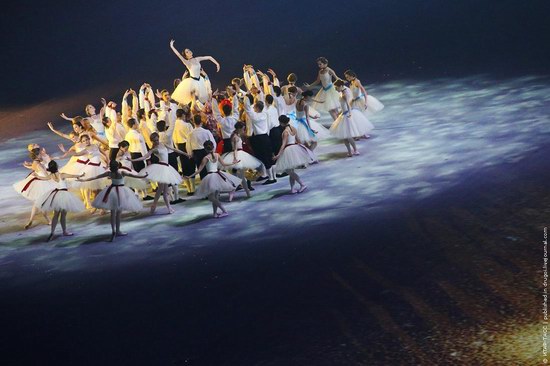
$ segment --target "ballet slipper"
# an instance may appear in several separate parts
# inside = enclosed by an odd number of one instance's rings
[[[352,157],[352,155],[353,154],[349,153],[348,152],[347,157]]]
[[[355,156],[360,155],[359,150],[358,152],[357,150],[353,152],[353,156],[354,154]]]
[[[298,189],[298,193],[301,193],[305,191],[308,187],[307,185],[301,185],[299,191]]]
[[[107,238],[107,242],[113,242],[115,240],[116,234],[114,233],[113,232],[111,236],[108,240]]]
[[[68,231],[64,231],[63,234],[65,236],[73,236],[74,234]]]
[[[217,216],[219,217],[217,218],[222,218],[228,216],[228,213],[227,212],[223,212]]]
[[[295,189],[293,187],[290,192],[291,194],[295,194],[299,192]]]
[[[128,233],[120,231],[118,231],[117,233],[116,231],[116,236],[127,236],[128,234]]]
[[[51,233],[47,239],[46,241],[49,242],[53,240],[54,233]]]
[[[25,230],[28,230],[32,225],[32,221],[29,221],[24,227]]]
[[[171,206],[168,211],[169,211],[169,214],[174,214],[175,212],[175,208],[174,210]]]
[[[229,191],[229,202],[233,202],[231,201],[233,200],[235,191],[231,191],[230,193]]]
[[[156,205],[152,205],[154,206],[151,206],[150,211],[151,214],[154,214],[156,209]]]

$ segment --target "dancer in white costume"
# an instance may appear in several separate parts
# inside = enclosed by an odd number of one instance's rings
[[[279,118],[280,123],[284,130],[282,136],[282,144],[278,154],[274,158],[276,161],[276,170],[281,173],[286,172],[289,176],[289,181],[291,189],[291,194],[300,193],[304,191],[307,187],[302,181],[295,171],[296,168],[307,166],[310,162],[310,154],[305,150],[309,150],[305,146],[301,145],[295,128],[290,125],[290,119],[284,115]],[[294,186],[297,181],[300,186],[299,190],[295,190]]]
[[[111,181],[111,185],[103,189],[96,197],[92,203],[92,206],[99,209],[110,210],[111,214],[110,219],[112,231],[112,235],[108,241],[112,242],[116,236],[124,236],[128,234],[121,231],[120,228],[121,215],[122,211],[137,212],[143,209],[142,204],[131,189],[124,187],[125,177],[130,177],[134,179],[142,179],[147,177],[147,174],[140,175],[136,174],[128,173],[124,170],[120,170],[121,165],[115,160],[110,161],[110,171],[104,173],[97,176],[78,180],[82,182],[88,182],[93,180],[109,178]]]
[[[368,117],[382,110],[384,106],[378,99],[371,95],[369,95],[360,81],[352,70],[347,70],[344,74],[345,78],[350,84],[350,89],[352,93],[352,100],[351,107],[356,108],[362,111]]]
[[[235,190],[241,182],[241,178],[236,177],[229,173],[223,172],[218,169],[218,165],[227,166],[220,157],[220,155],[214,152],[214,144],[208,140],[203,145],[207,153],[195,173],[188,178],[192,178],[199,173],[202,169],[206,168],[207,175],[202,180],[198,190],[196,192],[197,197],[208,197],[212,204],[213,212],[213,216],[216,218],[220,218],[229,215],[219,199],[220,192],[234,192]],[[216,213],[218,208],[223,212],[220,214]]]
[[[150,164],[139,172],[148,174],[148,180],[158,183],[158,186],[151,209],[151,215],[155,212],[157,204],[161,194],[162,194],[164,201],[170,215],[176,211],[170,205],[168,185],[178,185],[182,182],[182,178],[179,174],[173,167],[169,165],[168,156],[168,150],[176,152],[182,155],[188,156],[186,153],[174,148],[170,146],[167,146],[160,142],[158,132],[153,132],[150,137],[152,143],[152,147],[146,155],[140,158],[134,159],[129,159],[129,161],[144,161],[151,157],[152,153],[156,155],[158,159],[158,163]]]
[[[91,143],[90,137],[86,134],[82,134],[80,137],[80,143],[84,145],[84,148],[78,152],[74,149],[65,150],[62,144],[59,148],[65,153],[60,157],[63,158],[71,154],[75,156],[86,158],[86,160],[82,160],[82,162],[87,161],[82,170],[87,176],[95,176],[103,173],[107,170],[102,165],[102,159],[108,161],[106,154],[96,145]],[[96,210],[92,208],[91,203],[92,194],[95,193],[107,185],[107,180],[98,180],[93,182],[81,183],[74,183],[74,186],[83,190],[84,200],[87,209],[91,209],[93,214]]]
[[[336,91],[332,79],[341,80],[332,69],[328,67],[328,60],[324,57],[319,57],[317,60],[317,64],[320,70],[319,71],[317,79],[313,84],[303,84],[308,89],[321,83],[321,88],[315,97],[315,100],[324,102],[322,103],[314,103],[313,106],[318,112],[328,112],[335,121],[338,115],[338,110],[340,107],[338,91]]]
[[[247,197],[250,197],[250,189],[245,177],[245,171],[248,169],[259,170],[263,167],[263,163],[261,161],[242,149],[243,143],[242,138],[245,134],[244,129],[246,125],[242,122],[237,122],[234,126],[234,130],[231,135],[231,142],[233,150],[222,155],[221,158],[225,166],[237,170],[237,174],[241,179],[241,185],[246,193]]]
[[[357,150],[354,138],[362,136],[370,132],[374,127],[363,113],[357,109],[351,107],[352,95],[350,89],[345,86],[343,80],[339,80],[335,82],[336,89],[341,93],[340,100],[342,111],[330,128],[330,131],[335,138],[342,139],[348,151],[348,157],[360,154]]]
[[[309,110],[309,102],[317,102],[311,98],[314,93],[310,90],[302,92],[302,98],[297,101],[296,106],[296,124],[292,127],[296,128],[300,141],[306,145],[312,152],[316,147],[319,140],[325,139],[330,137],[330,133],[328,129],[323,126],[310,117]]]
[[[172,94],[171,97],[179,103],[186,104],[193,102],[197,98],[202,104],[209,100],[208,91],[208,87],[204,77],[201,76],[201,61],[208,60],[215,64],[219,73],[220,65],[213,57],[209,56],[193,57],[193,52],[186,48],[181,55],[174,45],[175,41],[171,39],[170,46],[173,51],[187,68],[189,72],[189,77],[180,82]]]
[[[88,120],[91,126],[95,131],[96,134],[101,138],[105,139],[106,137],[103,124],[102,125],[102,121],[105,111],[105,106],[101,109],[99,114],[96,113],[96,108],[92,104],[88,104],[85,108],[85,112],[88,117]],[[66,120],[72,122],[75,120],[75,117],[69,117],[62,113],[61,112],[61,117]]]
[[[37,199],[37,205],[43,212],[54,211],[51,224],[51,233],[46,241],[52,241],[58,221],[60,221],[64,236],[70,236],[74,235],[66,229],[66,218],[67,212],[80,212],[86,209],[83,204],[78,198],[68,191],[65,179],[70,178],[76,178],[84,176],[84,173],[77,175],[67,174],[59,172],[57,163],[53,159],[48,165],[49,176],[44,177],[39,177],[40,180],[49,180],[54,183],[54,188]]]
[[[118,144],[119,150],[116,159],[120,165],[118,169],[122,172],[124,172],[126,177],[125,180],[125,186],[138,190],[146,190],[148,186],[146,180],[142,179],[133,178],[133,176],[140,174],[134,170],[131,161],[131,155],[128,150],[129,148],[129,143],[124,140]]]
[[[23,227],[26,229],[30,228],[33,222],[36,213],[41,211],[37,204],[36,200],[46,193],[55,188],[53,182],[41,180],[40,177],[44,178],[48,176],[48,172],[46,171],[45,162],[41,154],[41,149],[35,144],[28,145],[29,155],[32,160],[30,168],[32,171],[26,178],[12,185],[14,189],[25,198],[33,202],[33,205],[28,223]],[[42,211],[43,214],[49,226],[51,223],[47,215],[46,211]]]

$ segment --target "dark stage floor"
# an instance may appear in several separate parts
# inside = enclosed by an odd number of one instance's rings
[[[50,247],[39,241],[45,229],[38,228],[26,237],[19,237],[11,218],[3,237],[0,277],[0,354],[4,365],[137,365],[536,365],[540,363],[542,252],[543,231],[550,211],[547,106],[536,104],[532,94],[547,87],[547,79],[526,79],[516,94],[466,81],[435,90],[429,84],[408,90],[403,85],[381,86],[377,95],[388,107],[373,140],[364,142],[359,173],[349,170],[332,145],[319,148],[326,161],[303,172],[318,188],[317,195],[298,197],[299,207],[284,195],[259,192],[259,202],[241,203],[244,219],[253,215],[252,209],[269,203],[269,210],[262,209],[260,217],[268,224],[250,229],[237,212],[222,224],[186,216],[168,219],[154,218],[159,236],[143,244],[137,222],[147,222],[147,218],[136,219],[127,224],[137,231],[133,240],[110,244],[74,240]],[[347,168],[358,181],[343,186],[334,199],[322,185],[323,169],[343,175]],[[197,232],[198,242],[177,238],[165,244],[161,232],[166,229],[169,234]],[[77,229],[95,225],[94,230],[108,230],[96,221],[74,218]],[[288,211],[273,212],[278,200]],[[226,230],[227,236],[208,236]],[[510,107],[509,100],[524,103]],[[392,162],[401,170],[392,171]],[[103,232],[93,237],[98,242]]]

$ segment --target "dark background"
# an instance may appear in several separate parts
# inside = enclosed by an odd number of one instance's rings
[[[11,2],[3,7],[0,17],[2,83],[0,105],[4,107],[34,103],[109,84],[121,93],[128,87],[138,88],[145,80],[159,88],[170,87],[174,78],[181,76],[185,68],[168,47],[169,40],[174,37],[177,49],[190,48],[198,55],[212,55],[222,64],[221,72],[216,75],[214,65],[204,64],[215,86],[222,87],[233,77],[240,75],[243,62],[250,63],[262,69],[272,66],[283,78],[290,70],[298,74],[300,83],[313,81],[316,75],[315,58],[325,55],[340,76],[347,67],[354,69],[365,83],[394,79],[463,75],[486,72],[507,76],[530,73],[546,73],[548,69],[548,46],[550,39],[550,28],[547,20],[550,8],[547,1],[494,1],[476,0],[446,1],[429,0],[309,1],[238,1],[232,2],[202,1],[198,2],[166,1],[121,0],[112,2],[72,1],[40,2]]]

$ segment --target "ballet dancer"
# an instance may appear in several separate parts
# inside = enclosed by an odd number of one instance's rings
[[[237,176],[241,178],[241,185],[244,189],[247,197],[250,197],[250,186],[245,176],[245,171],[248,169],[257,170],[264,166],[262,162],[250,154],[243,150],[243,140],[245,125],[243,122],[237,122],[234,126],[234,130],[231,136],[233,151],[225,153],[221,156],[221,160],[224,164],[224,166],[237,170]],[[230,196],[230,201],[232,197]]]
[[[180,82],[172,94],[172,98],[183,105],[193,102],[195,96],[204,104],[208,99],[207,85],[203,77],[201,77],[201,61],[208,60],[215,64],[218,73],[220,69],[220,64],[211,56],[193,57],[193,52],[189,49],[186,48],[181,54],[174,46],[175,40],[170,40],[170,47],[173,51],[186,67],[189,72],[189,77]]]
[[[32,171],[26,178],[14,184],[13,185],[14,190],[25,198],[29,200],[33,203],[29,220],[24,227],[25,230],[30,228],[37,213],[41,211],[49,226],[52,225],[46,211],[41,210],[37,202],[40,197],[54,189],[55,185],[50,181],[41,180],[40,177],[44,178],[49,176],[49,174],[46,169],[44,160],[41,154],[41,149],[35,144],[29,144],[29,156],[32,161],[30,168]]]
[[[100,138],[105,138],[105,133],[104,128],[102,124],[102,120],[104,116],[105,111],[104,107],[100,109],[100,114],[96,113],[96,108],[92,104],[88,104],[85,108],[85,112],[88,117],[88,120],[91,126]],[[62,113],[59,115],[64,119],[71,122],[74,120],[74,117],[69,117]]]
[[[61,173],[58,170],[58,165],[54,159],[48,165],[48,176],[44,177],[37,177],[41,180],[49,180],[53,182],[54,188],[40,197],[37,201],[41,210],[45,212],[54,211],[51,223],[51,232],[46,241],[52,241],[58,221],[60,222],[64,236],[71,236],[74,234],[67,230],[66,221],[67,212],[83,212],[85,208],[81,200],[68,191],[66,179],[71,178],[78,178],[84,176],[85,174],[76,175]]]
[[[151,207],[151,214],[154,214],[160,195],[162,194],[164,201],[170,215],[176,211],[170,205],[168,186],[171,185],[179,185],[183,179],[176,170],[168,164],[168,151],[174,151],[182,155],[187,155],[187,154],[170,146],[167,146],[160,142],[159,135],[157,132],[151,133],[151,140],[153,145],[150,151],[143,157],[129,160],[133,162],[146,160],[154,153],[158,158],[158,162],[147,166],[139,173],[148,174],[148,179],[158,184],[153,203]]]
[[[279,119],[281,125],[284,130],[282,136],[282,145],[277,155],[273,158],[276,162],[276,169],[278,173],[286,172],[289,176],[289,181],[291,190],[291,194],[301,193],[308,188],[303,182],[295,171],[296,168],[307,166],[311,161],[311,156],[306,147],[300,144],[299,138],[297,135],[297,131],[294,127],[290,125],[290,120],[287,116],[283,115],[279,117]],[[299,189],[295,191],[294,186],[296,182],[300,185]]]
[[[218,169],[219,164],[223,166],[228,167],[222,160],[218,154],[214,152],[214,144],[210,141],[206,141],[203,146],[207,154],[203,159],[196,172],[188,178],[192,178],[204,169],[207,173],[200,185],[196,193],[198,197],[207,197],[212,204],[214,218],[220,218],[229,215],[219,199],[220,192],[228,192],[232,194],[241,182],[241,178],[236,177],[226,172],[223,172]],[[218,207],[223,212],[219,214],[217,213]]]
[[[351,107],[352,95],[350,89],[344,85],[343,80],[338,80],[334,83],[336,90],[341,93],[340,100],[342,112],[340,114],[330,127],[331,134],[336,138],[343,140],[348,152],[347,156],[352,158],[352,155],[359,155],[355,143],[354,138],[362,136],[370,132],[373,128],[373,126],[364,114],[357,109]]]
[[[164,115],[168,118],[168,122],[163,120],[157,121],[157,128],[159,136],[159,141],[164,145],[170,147],[174,147],[173,137],[174,123],[170,121],[170,114]],[[178,165],[178,153],[172,150],[168,154],[168,163],[177,173],[179,168]],[[173,201],[170,202],[170,204],[178,204],[184,202],[185,200],[179,197],[179,185],[171,185]]]
[[[128,150],[130,144],[124,140],[118,144],[119,150],[116,159],[120,164],[118,169],[121,171],[125,171],[127,176],[125,180],[125,185],[140,192],[142,196],[146,196],[146,190],[148,185],[146,180],[133,178],[132,175],[139,175],[133,168],[131,160],[131,156]]]
[[[100,191],[92,203],[93,207],[104,210],[110,210],[110,220],[112,231],[112,235],[108,241],[111,242],[118,236],[125,236],[128,234],[120,230],[121,215],[122,211],[135,212],[140,212],[143,208],[142,204],[138,199],[132,190],[125,186],[125,177],[130,177],[134,179],[142,179],[147,177],[147,173],[141,175],[133,174],[121,169],[121,165],[116,160],[112,160],[109,166],[110,170],[97,176],[84,179],[78,178],[79,182],[88,182],[93,180],[109,178],[112,184]]]
[[[317,111],[321,111],[328,112],[335,121],[338,116],[338,111],[340,107],[339,96],[333,85],[333,78],[337,80],[341,80],[336,74],[328,65],[328,60],[324,57],[319,57],[317,60],[317,64],[319,68],[319,72],[316,81],[311,84],[304,83],[304,85],[308,90],[321,83],[321,88],[315,97],[315,100],[319,101],[323,101],[323,103],[314,103],[313,106]]]
[[[368,93],[357,77],[356,73],[351,70],[346,70],[344,74],[345,78],[350,84],[350,89],[352,93],[352,100],[351,107],[356,108],[362,111],[368,117],[382,110],[384,106],[378,99]]]

